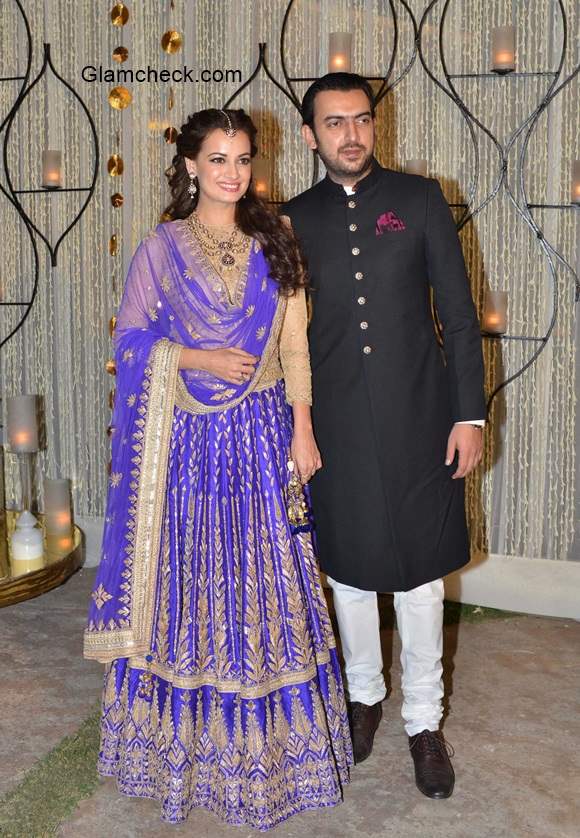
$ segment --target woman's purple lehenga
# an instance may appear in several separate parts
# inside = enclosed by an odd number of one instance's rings
[[[102,555],[94,587],[85,638],[85,655],[106,663],[98,772],[115,778],[122,793],[160,800],[163,820],[182,822],[194,807],[209,808],[229,823],[268,829],[296,812],[338,804],[353,759],[335,642],[309,532],[292,532],[287,513],[288,460],[292,435],[292,411],[286,401],[283,380],[262,390],[252,386],[276,347],[285,305],[258,243],[253,241],[245,276],[232,305],[223,282],[204,257],[185,220],[161,224],[141,242],[131,262],[115,332],[117,383],[113,417],[112,458]],[[182,346],[201,349],[237,346],[261,358],[253,380],[232,386],[204,371],[178,370]]]

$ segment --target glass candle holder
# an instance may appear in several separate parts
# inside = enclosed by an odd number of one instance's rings
[[[70,481],[66,479],[56,479],[44,478],[44,495],[45,529],[47,536],[60,536],[67,537],[71,535],[73,525]]]
[[[484,308],[481,326],[483,332],[487,334],[494,334],[498,335],[505,334],[507,330],[507,309],[508,295],[506,291],[488,290],[485,294]]]
[[[572,168],[572,178],[571,201],[574,205],[580,206],[580,160],[574,160]]]
[[[271,189],[269,165],[269,161],[261,157],[255,157],[252,161],[252,178],[256,194],[263,199],[268,199],[271,193]]]
[[[20,395],[7,398],[7,420],[8,440],[12,453],[32,453],[38,451],[37,395]]]
[[[515,70],[515,26],[500,26],[492,29],[492,71],[501,74],[506,74]]]
[[[334,32],[329,34],[329,61],[328,66],[329,72],[350,72],[352,60],[351,58],[352,52],[352,33],[346,32]]]
[[[57,189],[62,187],[62,153],[58,150],[46,150],[42,152],[42,186],[46,189]]]

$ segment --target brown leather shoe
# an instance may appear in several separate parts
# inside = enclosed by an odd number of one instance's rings
[[[372,705],[367,705],[360,702],[349,702],[348,708],[350,725],[353,744],[353,751],[356,765],[368,758],[372,751],[375,734],[382,716],[382,706],[380,701]]]
[[[441,731],[430,731],[426,729],[416,735],[409,737],[409,747],[414,762],[416,785],[423,794],[432,799],[441,799],[450,797],[453,791],[455,777],[454,772],[447,749],[447,745]]]

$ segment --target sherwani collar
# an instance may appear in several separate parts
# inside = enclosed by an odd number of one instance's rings
[[[355,184],[354,189],[354,193],[357,197],[368,191],[378,182],[382,168],[374,156],[369,173]],[[343,185],[333,181],[327,173],[321,184],[325,193],[333,199],[344,203],[349,197],[345,191]]]

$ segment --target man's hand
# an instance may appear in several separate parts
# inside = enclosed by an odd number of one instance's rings
[[[463,478],[474,470],[481,460],[483,448],[483,430],[471,425],[456,423],[453,427],[449,436],[448,441],[445,464],[450,465],[454,459],[456,451],[460,454],[457,471],[452,475],[452,479]]]

